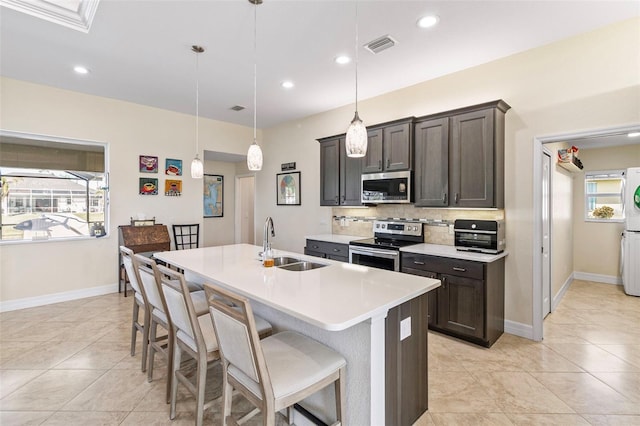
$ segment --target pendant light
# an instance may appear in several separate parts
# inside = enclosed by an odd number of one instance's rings
[[[262,169],[263,159],[262,151],[260,147],[257,143],[257,63],[257,5],[262,4],[262,0],[249,0],[250,3],[254,4],[254,105],[253,142],[248,149],[247,158],[247,166],[250,171],[259,171]]]
[[[199,149],[198,145],[199,139],[199,60],[199,54],[204,52],[204,50],[201,46],[193,45],[191,49],[196,55],[196,152],[195,157],[192,161],[191,166],[191,177],[195,179],[199,179],[203,178],[203,164],[199,157]]]
[[[354,117],[349,126],[346,133],[346,144],[345,142],[347,156],[354,158],[364,157],[366,155],[368,139],[367,130],[358,114],[358,52],[359,48],[358,39],[358,2],[356,1],[355,56],[355,112]]]

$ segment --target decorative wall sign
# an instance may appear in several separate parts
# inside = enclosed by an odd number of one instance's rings
[[[142,173],[158,173],[158,157],[153,156],[139,155],[139,171]]]
[[[182,160],[176,159],[171,159],[167,158],[165,162],[165,174],[167,175],[178,176],[182,176]]]
[[[285,173],[277,174],[276,186],[277,196],[277,205],[301,205],[300,192],[301,186],[300,182],[301,172],[291,172],[289,173]]]
[[[287,163],[282,163],[281,165],[281,169],[282,171],[295,170],[296,168],[296,162],[291,162]]]
[[[203,217],[223,217],[223,189],[224,177],[221,175],[213,175],[205,174],[203,177]]]
[[[178,180],[166,179],[165,182],[165,195],[168,196],[180,196],[182,191],[182,180]]]
[[[139,194],[144,195],[158,195],[158,178],[139,178]]]

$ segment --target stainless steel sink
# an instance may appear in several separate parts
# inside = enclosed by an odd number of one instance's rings
[[[274,266],[279,266],[300,262],[300,259],[285,256],[281,256],[279,257],[275,257],[274,260]]]
[[[305,271],[320,268],[328,265],[326,264],[318,263],[307,261],[297,261],[299,262],[283,265],[278,268],[291,271]]]

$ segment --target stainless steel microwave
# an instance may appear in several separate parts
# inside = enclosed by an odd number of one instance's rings
[[[395,203],[411,203],[413,198],[412,193],[412,171],[401,171],[397,172],[362,174],[362,191],[361,202],[364,204]]]

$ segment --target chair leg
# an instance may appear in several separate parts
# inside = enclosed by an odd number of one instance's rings
[[[137,335],[137,329],[136,324],[138,320],[139,310],[139,306],[134,296],[133,305],[132,320],[131,345],[131,356],[135,356],[136,339]]]
[[[174,348],[173,355],[172,369],[170,373],[171,377],[171,388],[170,411],[170,418],[171,420],[175,419],[176,413],[176,404],[177,396],[178,380],[176,372],[179,370],[181,362],[181,349],[177,342],[175,336],[173,344]]]
[[[223,366],[223,387],[222,391],[223,393],[222,397],[223,411],[222,409],[223,426],[227,426],[227,417],[231,415],[232,401],[233,391],[233,387],[229,384],[227,376],[227,371],[228,363]]]
[[[173,374],[174,356],[174,337],[175,331],[173,327],[169,327],[167,341],[167,373],[166,396],[166,402],[169,403],[171,398],[171,392],[172,384],[175,379]],[[178,369],[180,366],[178,363]]]
[[[156,342],[156,338],[158,323],[151,317],[150,331],[149,340],[149,346],[148,365],[147,369],[148,373],[148,382],[151,382],[153,378],[153,371],[155,354],[156,350],[155,346]]]
[[[336,408],[337,424],[341,426],[344,422],[345,416],[345,409],[346,409],[344,401],[345,395],[345,374],[346,370],[343,366],[339,371],[339,376],[338,380],[334,383],[335,389]]]
[[[147,368],[148,353],[149,345],[149,329],[151,320],[150,313],[149,309],[145,309],[144,316],[143,330],[142,333],[143,337],[142,346],[142,372],[146,372]]]
[[[206,353],[204,354],[198,353],[197,368],[196,391],[196,425],[199,426],[203,425],[204,408],[205,390],[207,371],[207,364]]]

